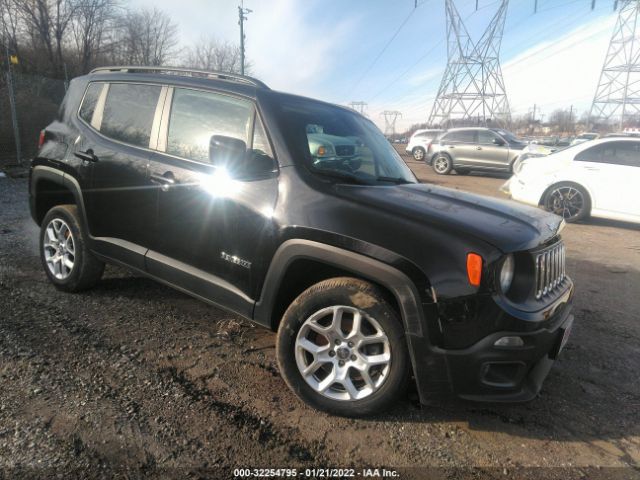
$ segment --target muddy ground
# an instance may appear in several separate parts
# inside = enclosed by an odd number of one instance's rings
[[[364,420],[337,418],[311,410],[289,392],[279,374],[274,355],[275,334],[253,326],[228,313],[119,268],[108,267],[102,282],[92,291],[74,295],[59,292],[47,282],[38,257],[37,228],[28,215],[26,179],[0,178],[0,478],[142,478],[230,478],[235,467],[262,468],[356,467],[356,476],[364,466],[397,468],[400,478],[640,478],[640,230],[637,226],[598,220],[566,227],[564,235],[568,249],[568,269],[577,286],[573,336],[551,372],[538,399],[523,406],[501,406],[453,401],[421,409],[411,393],[387,414]],[[408,161],[421,180],[496,196],[503,179],[478,175],[437,177],[423,165]]]

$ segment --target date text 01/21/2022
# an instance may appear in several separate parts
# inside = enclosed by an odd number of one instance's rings
[[[396,470],[381,468],[366,468],[359,470],[351,468],[308,468],[303,470],[299,470],[294,468],[287,468],[247,469],[239,468],[234,470],[234,477],[239,478],[271,478],[286,477],[327,478],[353,478],[357,477],[368,478],[398,478],[399,474]]]

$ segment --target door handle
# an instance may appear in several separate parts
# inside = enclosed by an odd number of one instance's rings
[[[150,174],[150,178],[152,182],[159,184],[162,191],[166,191],[172,186],[177,184],[174,175],[170,170],[161,175],[159,174]]]
[[[448,147],[449,149],[453,149],[456,147],[452,145],[449,145]]]
[[[585,167],[585,169],[592,171],[600,171],[600,169],[596,167]]]
[[[78,151],[74,152],[75,156],[83,161],[90,162],[97,162],[98,158],[94,153],[92,149],[88,149],[85,151]]]
[[[476,149],[477,150],[482,150],[483,148],[481,146],[477,146]]]

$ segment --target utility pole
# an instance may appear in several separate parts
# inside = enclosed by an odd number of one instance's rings
[[[249,9],[243,7],[243,0],[242,0],[240,6],[238,6],[239,19],[240,33],[240,46],[241,68],[241,75],[245,75],[245,48],[244,21],[247,20],[247,15],[253,11]]]
[[[21,150],[21,145],[15,98],[11,68],[11,58],[8,44],[9,40],[5,20],[3,17],[3,42],[5,46],[5,51],[7,70],[6,75],[12,122],[13,127],[16,152],[16,156],[17,164],[20,165],[22,161]]]
[[[479,117],[482,125],[496,124],[507,127],[511,119],[509,106],[499,60],[500,49],[509,0],[501,0],[497,11],[478,42],[472,40],[456,7],[453,0],[445,0],[447,24],[447,46],[448,62],[428,122],[432,126],[449,127],[454,120],[468,123],[473,122]]]
[[[640,0],[623,0],[601,73],[589,116],[590,127],[596,121],[610,123],[614,120],[618,121],[618,128],[622,130],[626,119],[630,116],[640,115]]]

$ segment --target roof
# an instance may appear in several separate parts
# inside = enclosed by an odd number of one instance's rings
[[[224,72],[199,70],[175,67],[116,66],[95,68],[88,75],[93,79],[116,81],[129,81],[134,80],[146,82],[170,83],[175,85],[209,87],[216,87],[248,96],[254,97],[257,90],[270,90],[266,84],[252,77]]]

